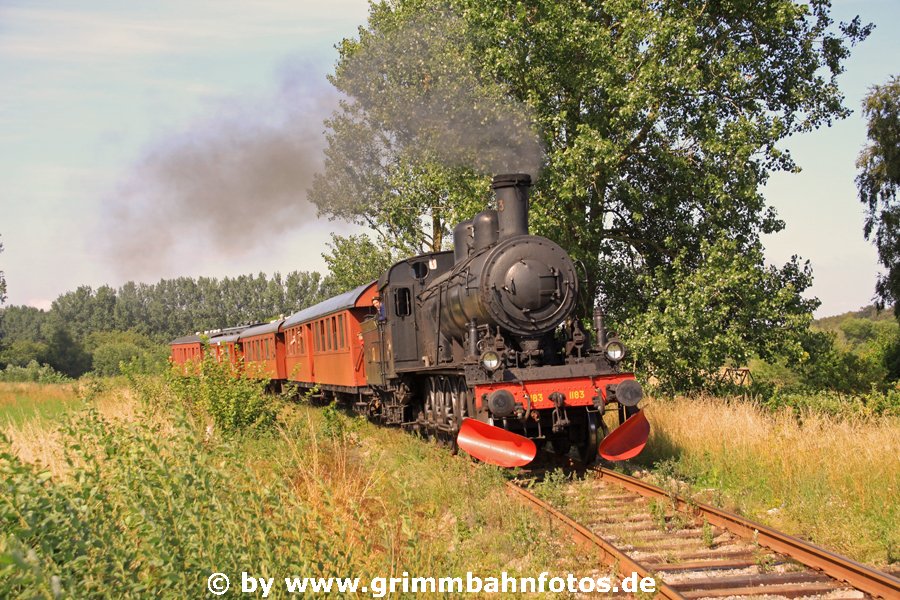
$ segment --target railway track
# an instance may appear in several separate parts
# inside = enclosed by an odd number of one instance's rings
[[[601,467],[585,470],[583,484],[577,491],[564,486],[557,491],[558,504],[571,505],[578,521],[538,497],[526,488],[527,481],[513,481],[508,484],[510,495],[534,509],[553,526],[569,533],[575,541],[593,550],[602,563],[613,567],[620,576],[636,572],[640,577],[653,576],[657,582],[657,595],[666,598],[825,598],[832,600],[877,597],[891,599],[900,598],[900,579],[835,554],[807,542],[713,507],[691,501],[640,480]]]

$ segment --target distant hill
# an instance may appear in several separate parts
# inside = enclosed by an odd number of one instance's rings
[[[896,339],[900,325],[896,319],[893,307],[888,307],[879,312],[873,304],[858,310],[814,320],[811,329],[835,333],[838,347],[858,352],[863,347],[873,342],[879,344],[891,339]]]
[[[813,320],[813,325],[822,329],[834,329],[842,322],[848,319],[865,319],[875,321],[889,321],[895,319],[894,307],[887,307],[879,312],[874,305],[870,305],[857,310]]]

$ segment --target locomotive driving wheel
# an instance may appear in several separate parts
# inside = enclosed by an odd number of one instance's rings
[[[447,404],[448,410],[448,416],[447,423],[455,433],[462,426],[462,422],[468,415],[470,391],[467,386],[463,377],[454,377],[450,379],[450,398]]]
[[[600,413],[594,412],[587,412],[585,424],[585,438],[583,443],[578,445],[578,451],[581,461],[587,464],[593,463],[597,459],[599,445],[602,434],[602,426]]]
[[[440,403],[439,397],[441,396],[440,389],[440,385],[436,377],[429,377],[427,380],[427,389],[424,407],[424,419],[427,430],[433,430],[438,421],[438,415]]]

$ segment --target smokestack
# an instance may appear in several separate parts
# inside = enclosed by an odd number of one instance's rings
[[[473,242],[473,228],[474,230],[473,220],[461,221],[454,229],[453,235],[454,249],[454,258],[456,264],[466,259],[471,253]]]
[[[503,240],[513,236],[528,234],[528,188],[533,184],[529,174],[503,174],[494,177],[492,184],[497,200],[497,210],[499,218],[499,239]]]

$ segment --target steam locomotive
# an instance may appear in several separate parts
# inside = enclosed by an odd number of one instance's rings
[[[528,174],[506,174],[492,179],[497,205],[456,226],[453,233],[454,251],[422,254],[396,263],[379,279],[280,320],[251,327],[210,332],[207,337],[188,336],[172,341],[172,363],[184,366],[210,352],[250,374],[277,382],[290,382],[352,404],[355,410],[385,424],[400,425],[453,441],[457,447],[486,462],[510,467],[526,465],[534,459],[538,446],[549,442],[557,452],[567,453],[574,447],[583,461],[590,462],[599,454],[608,460],[622,460],[639,454],[649,437],[649,424],[638,406],[644,392],[632,373],[620,369],[627,348],[620,339],[607,336],[601,312],[595,309],[593,337],[573,316],[578,296],[578,280],[573,262],[565,251],[551,240],[528,234]],[[618,426],[610,432],[601,417],[608,409],[618,414]],[[376,310],[371,306],[376,298],[382,305]]]

